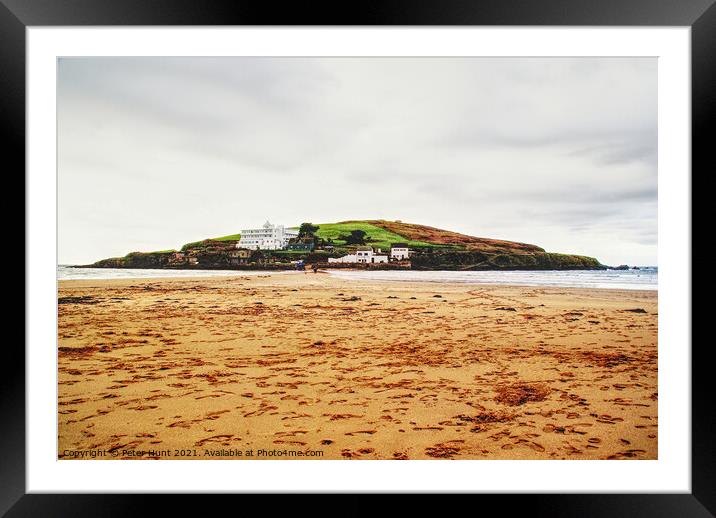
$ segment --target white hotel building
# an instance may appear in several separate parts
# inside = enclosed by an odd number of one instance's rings
[[[388,263],[388,256],[380,254],[380,249],[376,255],[372,247],[358,247],[358,248],[355,254],[351,254],[338,258],[328,258],[328,263]]]
[[[240,239],[236,246],[239,248],[269,250],[278,250],[286,248],[290,239],[298,236],[298,229],[288,229],[281,225],[273,225],[268,221],[259,229],[248,229],[242,230]]]

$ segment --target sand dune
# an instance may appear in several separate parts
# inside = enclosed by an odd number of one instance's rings
[[[84,451],[106,452],[101,458],[227,459],[252,451],[252,458],[287,458],[258,456],[259,451],[317,453],[299,459],[656,459],[657,453],[657,292],[501,287],[428,283],[346,281],[323,274],[277,274],[258,277],[61,282],[59,291],[58,406],[59,459],[77,458]]]

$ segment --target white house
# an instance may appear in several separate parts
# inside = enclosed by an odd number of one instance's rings
[[[390,255],[391,260],[396,260],[400,261],[409,259],[410,253],[408,246],[404,243],[396,243],[391,246]]]
[[[290,239],[298,236],[298,230],[294,229],[288,229],[281,225],[273,225],[268,221],[259,229],[248,229],[242,230],[240,239],[236,246],[239,248],[270,250],[277,250],[286,248]]]
[[[338,258],[328,258],[329,263],[388,263],[388,256],[374,253],[373,247],[359,247],[355,253],[356,254],[351,254]]]

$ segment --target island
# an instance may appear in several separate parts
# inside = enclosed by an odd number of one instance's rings
[[[608,268],[595,258],[581,255],[548,252],[536,245],[489,238],[476,237],[424,225],[379,219],[375,220],[356,220],[316,224],[306,222],[297,227],[285,227],[267,222],[260,228],[243,230],[239,233],[187,243],[178,250],[166,250],[150,252],[132,252],[122,257],[107,258],[82,267],[94,268],[284,270],[310,267],[321,268],[406,269],[419,270],[599,270]]]

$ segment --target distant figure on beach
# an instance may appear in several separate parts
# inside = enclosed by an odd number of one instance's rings
[[[318,272],[318,267],[314,264],[312,267],[314,274]]]

